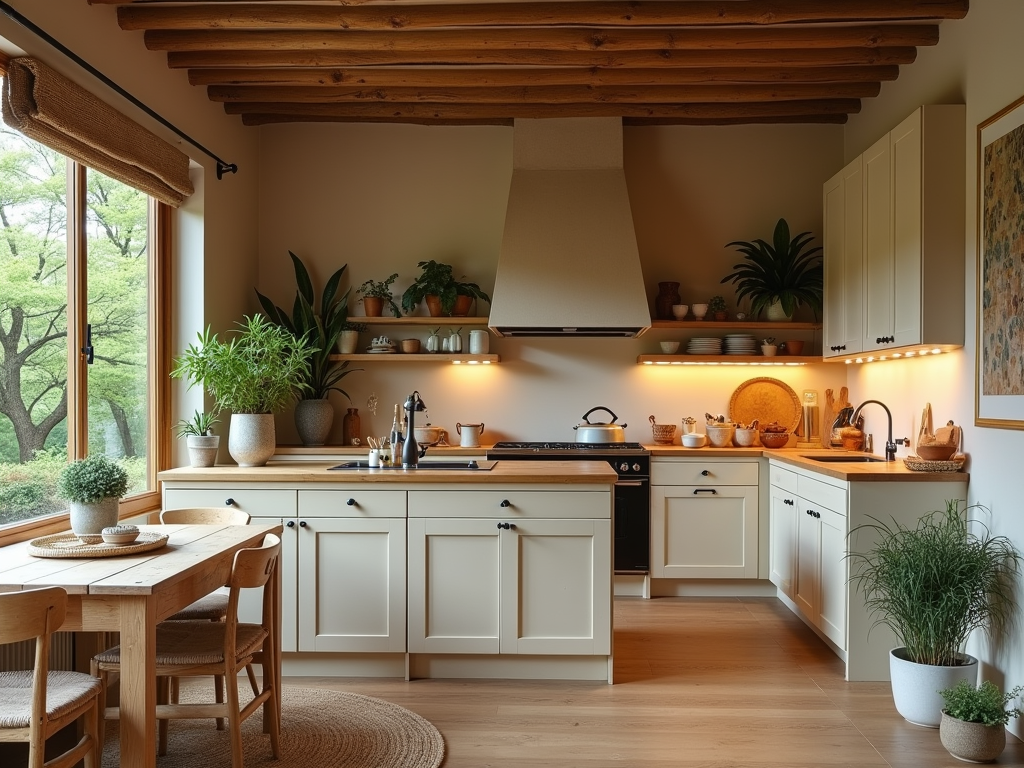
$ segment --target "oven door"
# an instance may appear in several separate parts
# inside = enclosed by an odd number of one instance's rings
[[[649,479],[630,478],[619,480],[614,487],[614,571],[626,573],[648,573],[650,568],[650,486]]]

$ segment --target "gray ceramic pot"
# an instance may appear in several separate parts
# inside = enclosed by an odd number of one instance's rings
[[[70,522],[71,527],[76,536],[99,535],[103,528],[117,525],[118,521],[119,503],[119,497],[108,497],[97,502],[89,503],[69,502]]]
[[[295,410],[295,425],[302,444],[306,446],[320,446],[325,444],[334,420],[335,414],[333,406],[327,399],[298,400]]]
[[[940,739],[943,745],[951,755],[961,760],[972,762],[993,762],[1003,752],[1006,743],[1005,728],[1002,724],[990,726],[979,723],[966,722],[950,716],[943,711],[940,726]]]
[[[954,666],[940,666],[915,663],[907,659],[904,648],[897,648],[890,651],[890,676],[894,701],[897,711],[908,721],[914,724],[937,729],[941,722],[944,700],[938,692],[954,686],[961,680],[967,680],[973,685],[977,685],[978,661],[973,657],[963,654],[964,665]]]
[[[187,435],[186,444],[189,455],[190,465],[195,468],[205,468],[215,466],[219,449],[220,435]]]
[[[276,448],[276,436],[274,414],[232,414],[230,421],[230,429],[228,443],[228,452],[240,467],[264,466],[273,455]]]

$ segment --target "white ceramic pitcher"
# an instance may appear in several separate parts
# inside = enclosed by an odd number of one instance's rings
[[[460,447],[466,447],[475,448],[480,446],[480,439],[485,427],[484,423],[470,424],[465,424],[457,423],[456,428],[457,432],[460,436]]]

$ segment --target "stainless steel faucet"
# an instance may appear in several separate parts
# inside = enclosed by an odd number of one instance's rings
[[[879,405],[884,409],[887,416],[887,439],[885,449],[885,453],[886,461],[895,461],[896,457],[897,444],[909,445],[909,438],[902,438],[894,442],[892,435],[892,417],[889,409],[883,402],[876,400],[866,400],[857,407],[852,415],[851,420],[855,424],[864,406],[870,403],[874,403]]]

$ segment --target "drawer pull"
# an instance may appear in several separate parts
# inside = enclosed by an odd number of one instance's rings
[[[793,506],[795,502],[791,499],[783,499],[783,503],[786,505]]]
[[[299,527],[303,528],[307,527],[307,525],[306,521],[300,521],[299,523]]]
[[[354,498],[350,498],[346,501],[346,505],[351,506],[355,506],[357,503],[355,499]]]
[[[705,469],[700,474],[705,477],[707,477],[711,474],[709,470]]]
[[[236,504],[235,500],[232,498],[227,498],[224,502],[226,506],[235,506]]]
[[[507,508],[512,506],[509,500],[505,499],[501,501],[499,506],[503,508]]]
[[[295,521],[288,521],[286,524],[287,527],[292,528],[295,526]]]
[[[498,529],[511,530],[515,530],[517,526],[513,523],[505,522],[504,523],[500,522],[496,525]]]
[[[703,493],[708,493],[713,495],[717,495],[717,490],[712,488],[698,488],[693,490],[693,495],[697,495]]]

